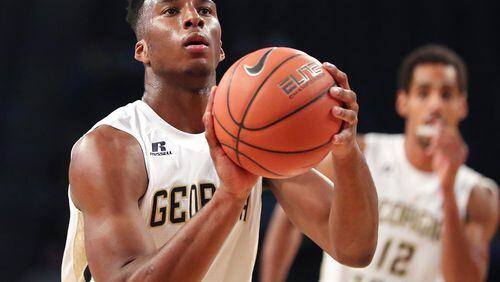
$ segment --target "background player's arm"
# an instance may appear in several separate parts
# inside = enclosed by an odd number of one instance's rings
[[[171,281],[200,281],[205,274],[240,214],[251,187],[238,191],[229,189],[222,184],[216,192],[210,202],[202,209],[170,240],[161,248],[157,249],[140,213],[138,203],[146,190],[148,181],[141,149],[139,145],[130,135],[107,126],[101,126],[82,139],[75,148],[70,167],[71,196],[75,204],[83,213],[85,228],[85,247],[91,273],[97,281],[163,281],[167,278]],[[242,187],[245,182],[241,181]]]
[[[431,138],[430,146],[426,149],[426,153],[432,157],[432,167],[439,177],[441,189],[443,196],[443,207],[442,252],[442,259],[443,275],[446,281],[480,281],[486,278],[488,259],[488,249],[489,243],[496,229],[498,208],[498,198],[496,190],[485,188],[487,181],[482,181],[471,192],[467,209],[467,219],[465,224],[461,221],[456,201],[454,188],[458,171],[465,162],[468,155],[468,149],[458,129],[443,123],[437,123],[438,130],[436,135]]]
[[[288,273],[302,241],[302,234],[291,222],[279,204],[276,204],[266,234],[263,245],[260,266],[260,278],[261,282],[278,282],[285,281]]]
[[[449,193],[444,193],[444,217],[442,237],[442,246],[443,250],[442,263],[443,273],[445,280],[450,282],[457,281],[463,282],[468,281],[484,281],[486,277],[489,258],[488,254],[489,244],[497,228],[498,202],[498,197],[497,190],[479,186],[472,190],[467,209],[467,216],[465,225],[460,219],[454,193],[450,188]]]

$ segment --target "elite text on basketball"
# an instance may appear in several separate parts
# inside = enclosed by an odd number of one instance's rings
[[[308,84],[314,81],[314,78],[324,73],[323,70],[319,64],[315,62],[311,62],[300,67],[293,73],[286,77],[278,86],[284,93],[286,95],[291,99],[297,95]]]

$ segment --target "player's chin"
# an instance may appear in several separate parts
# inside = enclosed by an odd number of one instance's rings
[[[213,74],[215,67],[211,64],[208,62],[204,60],[196,60],[198,61],[191,62],[187,67],[185,70],[185,73],[191,76],[198,77],[205,77]]]

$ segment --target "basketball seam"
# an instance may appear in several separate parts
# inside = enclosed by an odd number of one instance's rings
[[[240,142],[250,147],[263,151],[272,153],[283,154],[298,154],[305,153],[317,150],[331,143],[331,139],[327,142],[325,143],[309,149],[297,151],[281,151],[269,149],[257,146],[240,139]],[[218,116],[214,116],[216,121],[223,130],[231,137],[235,139],[236,139],[236,136],[232,135],[223,125],[217,117]]]
[[[247,155],[243,153],[239,153],[243,156],[258,166],[262,169],[268,172],[280,177],[284,177],[286,175],[282,175],[272,171],[262,165],[253,159],[251,158]],[[234,148],[226,144],[222,143],[220,143],[221,145],[230,149],[236,152],[236,148]]]
[[[252,97],[247,105],[240,124],[237,125],[239,126],[238,133],[236,138],[236,142],[235,149],[237,162],[241,164],[239,157],[240,152],[239,151],[239,141],[242,128],[244,124],[245,119],[253,102],[259,93],[262,88],[265,84],[276,71],[283,65],[287,62],[297,57],[305,55],[302,53],[298,53],[300,54],[295,54],[285,59],[272,70],[262,82],[252,96]]]

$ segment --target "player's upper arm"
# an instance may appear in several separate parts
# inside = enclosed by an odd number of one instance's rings
[[[85,230],[85,241],[86,253],[92,275],[97,279],[103,281],[111,281],[124,280],[128,275],[126,265],[137,258],[154,252],[154,244],[146,231],[144,223],[139,211],[138,202],[146,190],[148,181],[141,148],[135,139],[128,134],[108,126],[101,126],[88,134],[78,142],[73,150],[69,172],[71,191],[71,197],[76,207],[83,213]]]
[[[478,185],[472,190],[467,209],[467,216],[465,228],[467,237],[471,245],[472,250],[476,252],[476,257],[481,266],[483,274],[486,275],[486,273],[488,262],[488,254],[489,244],[497,229],[498,217],[498,192],[496,187],[488,187],[484,185]]]

